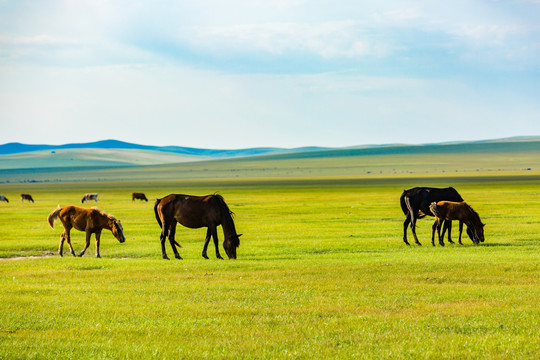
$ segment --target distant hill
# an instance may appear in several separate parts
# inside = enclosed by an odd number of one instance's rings
[[[84,143],[74,143],[59,145],[38,145],[17,143],[17,142],[0,145],[0,155],[4,155],[47,150],[51,151],[55,150],[74,149],[121,149],[140,150],[159,151],[187,155],[208,157],[215,158],[226,158],[270,154],[288,153],[312,151],[318,151],[328,149],[321,147],[304,147],[292,149],[262,147],[233,150],[204,149],[174,146],[159,146],[143,145],[114,140],[105,140],[101,141]]]
[[[309,147],[307,151],[284,149],[289,153],[271,153],[223,158],[214,158],[209,156],[181,154],[163,151],[139,149],[109,148],[50,149],[4,155],[0,155],[0,184],[11,182],[139,180],[158,179],[168,180],[195,179],[310,178],[380,176],[430,176],[434,174],[493,173],[525,172],[529,174],[540,171],[540,139],[531,137],[455,143],[415,145],[386,145],[320,150]]]
[[[114,168],[130,166],[176,164],[191,162],[207,162],[211,160],[223,162],[223,166],[227,166],[227,162],[233,160],[237,163],[258,161],[269,162],[275,160],[299,161],[311,159],[356,158],[361,157],[395,155],[459,155],[463,157],[474,154],[485,154],[489,156],[496,154],[507,154],[517,158],[523,153],[540,155],[540,137],[519,137],[513,138],[479,141],[413,145],[396,144],[382,145],[369,145],[345,148],[308,147],[291,149],[275,148],[255,148],[231,150],[202,149],[172,146],[162,147],[134,144],[115,140],[106,140],[97,142],[57,145],[31,145],[16,143],[0,145],[0,170],[58,168]]]

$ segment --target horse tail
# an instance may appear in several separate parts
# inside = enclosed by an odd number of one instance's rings
[[[405,215],[407,215],[408,211],[409,211],[407,207],[406,201],[405,199],[407,194],[407,190],[404,190],[400,198],[400,203],[402,210]]]
[[[437,206],[437,204],[436,202],[432,202],[429,207],[430,211],[438,218],[442,218],[441,214]]]
[[[58,207],[48,215],[47,220],[50,227],[54,229],[54,221],[58,218],[59,214],[62,209],[59,204]]]
[[[158,199],[160,198],[156,199],[154,206],[154,211],[157,222],[162,229],[163,225],[161,221],[160,217],[158,213],[157,207],[160,202],[163,199]]]

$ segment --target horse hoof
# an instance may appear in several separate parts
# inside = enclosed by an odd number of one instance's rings
[[[166,256],[164,256],[163,259],[167,260],[171,260]]]
[[[206,259],[209,259],[207,255],[205,254],[203,254],[202,257]]]

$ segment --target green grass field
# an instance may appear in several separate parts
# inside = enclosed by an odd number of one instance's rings
[[[538,359],[540,311],[540,271],[540,177],[539,173],[476,174],[416,176],[331,176],[316,178],[247,178],[4,184],[0,189],[12,202],[0,204],[0,359],[18,359],[279,358],[321,358]],[[205,230],[177,229],[183,260],[161,260],[158,226],[153,215],[152,200],[170,193],[206,194],[220,191],[236,215],[237,230],[242,236],[237,260],[218,261],[211,246],[208,261],[201,257]],[[402,215],[398,200],[403,189],[415,186],[454,186],[479,213],[486,224],[486,243],[475,247],[467,237],[462,246],[431,247],[430,242],[431,220],[420,220],[418,234],[424,246],[406,246],[402,241]],[[46,217],[57,205],[78,204],[84,192],[99,192],[99,208],[118,217],[123,223],[127,241],[120,245],[109,232],[102,234],[101,259],[94,258],[94,242],[83,258],[59,257],[57,251],[62,226],[58,221],[54,230],[46,225]],[[131,191],[144,191],[151,202],[131,202]],[[72,238],[76,251],[83,247],[84,233],[73,231]],[[22,192],[32,193],[36,204],[21,203],[17,195]]]

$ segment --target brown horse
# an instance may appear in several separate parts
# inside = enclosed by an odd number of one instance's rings
[[[181,259],[175,245],[181,246],[175,241],[175,234],[177,222],[186,227],[191,228],[195,228],[208,227],[202,256],[208,260],[207,249],[211,236],[214,241],[217,258],[222,259],[219,250],[217,231],[217,226],[222,225],[224,236],[223,246],[227,254],[230,259],[236,259],[236,249],[239,245],[239,237],[242,235],[236,233],[235,225],[232,217],[232,213],[221,195],[193,196],[187,195],[171,194],[161,199],[157,199],[155,203],[154,208],[156,219],[162,230],[160,238],[163,259],[168,259],[165,249],[165,242],[168,237],[176,258]]]
[[[144,193],[133,192],[132,195],[132,201],[137,200],[135,199],[143,200],[147,202],[148,200],[145,195]]]
[[[25,201],[23,200],[32,201],[30,202],[34,203],[34,201],[31,195],[29,194],[21,194],[21,202]]]
[[[436,218],[436,225],[432,229],[432,236],[436,227],[439,237],[440,244],[443,240],[441,236],[441,225],[444,220],[460,220],[460,237],[459,242],[461,245],[461,231],[463,222],[467,225],[467,232],[471,238],[474,244],[478,245],[480,242],[484,242],[484,229],[485,224],[483,224],[477,212],[472,209],[466,202],[439,201],[430,203],[430,209]],[[434,245],[433,240],[432,243]]]
[[[86,201],[94,200],[97,204],[98,200],[98,193],[88,193],[84,195],[81,201],[81,203],[84,203]]]
[[[88,209],[75,206],[67,206],[61,209],[59,205],[58,208],[49,214],[47,220],[49,225],[54,229],[54,221],[59,217],[64,227],[64,230],[61,236],[59,248],[59,255],[63,256],[63,244],[66,239],[71,253],[75,257],[75,253],[71,244],[70,231],[73,227],[77,230],[86,232],[86,242],[84,248],[78,256],[83,256],[89,246],[91,236],[94,232],[96,240],[96,257],[100,257],[99,249],[101,232],[104,229],[110,230],[120,243],[124,243],[125,239],[122,226],[119,220],[114,217],[103,212],[95,208]]]
[[[9,203],[9,202],[8,198],[4,195],[0,195],[0,201],[4,201],[8,203]]]

